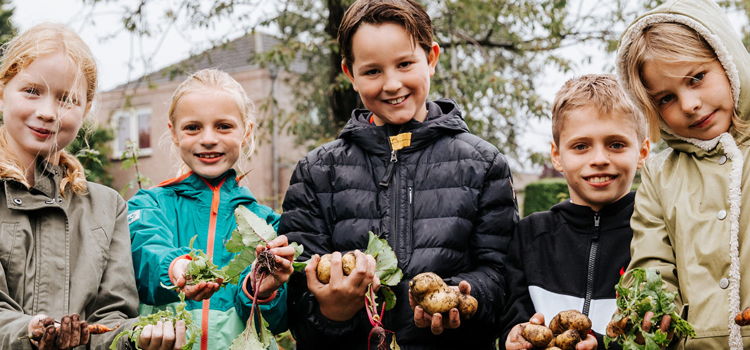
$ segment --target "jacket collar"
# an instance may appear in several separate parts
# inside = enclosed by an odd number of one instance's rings
[[[412,120],[402,125],[391,125],[387,124],[379,127],[371,124],[368,119],[372,113],[365,109],[355,109],[349,121],[340,134],[339,138],[353,142],[369,152],[378,155],[388,155],[391,151],[389,137],[400,133],[411,132],[411,146],[404,148],[401,152],[411,152],[427,146],[441,135],[468,132],[468,128],[457,105],[450,99],[440,99],[432,102],[427,102],[427,116],[424,122],[420,122]]]
[[[61,206],[64,210],[70,201],[64,199],[59,192],[60,184],[64,175],[64,171],[63,167],[49,163],[39,157],[35,163],[34,182],[34,186],[28,190],[23,184],[11,179],[3,181],[6,195],[7,207],[22,210],[35,210],[42,207],[55,206]]]
[[[635,192],[630,192],[620,199],[602,208],[598,213],[600,216],[599,229],[601,232],[624,227],[629,227],[634,204]],[[559,213],[564,219],[566,223],[577,231],[585,233],[592,233],[594,229],[594,217],[597,212],[586,206],[574,204],[569,200],[567,200],[554,206],[550,210],[553,212]]]
[[[195,173],[192,173],[179,181],[168,183],[163,187],[169,187],[177,193],[182,196],[205,200],[210,204],[212,188],[213,187],[221,192],[222,202],[229,202],[235,205],[235,202],[242,203],[255,202],[256,200],[248,188],[239,185],[235,169],[228,169],[225,173],[214,179],[206,179]]]

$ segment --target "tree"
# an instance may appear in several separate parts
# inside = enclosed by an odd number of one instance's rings
[[[97,127],[90,123],[85,122],[79,130],[77,137],[74,140],[66,149],[69,152],[77,157],[84,167],[87,180],[107,185],[111,185],[112,181],[112,176],[105,170],[110,161],[108,155],[112,153],[107,144],[113,140],[113,135],[111,130],[104,128]]]
[[[590,53],[580,52],[580,57],[572,59],[561,56],[561,49],[586,41],[610,53],[616,48],[620,33],[629,22],[645,9],[658,5],[663,0],[640,0],[637,4],[624,0],[603,2],[584,0],[571,1],[559,0],[421,0],[433,19],[436,40],[443,49],[438,71],[433,80],[432,97],[446,96],[454,99],[463,107],[465,119],[473,132],[490,141],[511,158],[528,158],[520,136],[531,119],[548,118],[548,102],[540,96],[537,85],[549,68],[569,72],[579,60],[591,59]],[[269,51],[250,58],[262,64],[290,70],[301,62],[305,67],[293,82],[299,104],[285,121],[301,140],[327,141],[333,138],[349,118],[352,108],[358,105],[358,97],[340,70],[340,56],[336,41],[337,28],[346,9],[353,0],[279,0],[270,15],[255,21],[252,14],[270,5],[260,0],[185,0],[174,6],[156,6],[156,0],[139,0],[136,6],[126,7],[123,16],[123,28],[139,35],[152,35],[172,26],[212,29],[216,23],[227,20],[237,23],[249,22],[247,29],[265,28],[279,37],[281,44]],[[724,0],[721,4],[732,9],[747,10],[750,6],[750,0]],[[92,5],[113,0],[82,0]],[[156,21],[149,14],[153,11],[163,11]]]

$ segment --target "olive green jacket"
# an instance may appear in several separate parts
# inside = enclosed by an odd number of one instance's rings
[[[118,331],[130,327],[128,319],[137,316],[138,298],[136,291],[131,258],[126,205],[123,199],[113,190],[101,185],[88,183],[88,195],[76,195],[67,190],[65,196],[60,196],[58,189],[63,169],[40,162],[36,170],[34,187],[30,190],[12,180],[0,180],[0,349],[32,349],[29,340],[25,338],[29,321],[34,315],[42,313],[59,320],[64,314],[77,313],[90,323],[100,323],[113,327],[120,324]],[[102,335],[92,336],[89,347],[93,349],[106,349],[117,331]]]
[[[633,239],[631,245],[632,259],[628,270],[639,267],[657,267],[669,286],[679,291],[679,301],[688,320],[695,328],[697,337],[678,342],[676,347],[691,349],[741,349],[750,346],[750,326],[742,328],[733,323],[734,315],[742,308],[750,306],[750,269],[739,268],[750,263],[750,189],[750,163],[750,146],[746,137],[740,135],[733,129],[711,140],[686,139],[675,135],[662,123],[662,137],[670,148],[650,158],[642,172],[642,184],[638,189],[632,221]],[[731,85],[737,113],[741,119],[747,120],[750,113],[750,76],[750,57],[721,9],[710,0],[678,0],[668,2],[641,17],[631,24],[623,36],[618,57],[618,69],[622,83],[628,91],[630,82],[624,74],[623,52],[627,51],[634,35],[650,24],[658,22],[678,22],[693,28],[712,46],[727,74]]]

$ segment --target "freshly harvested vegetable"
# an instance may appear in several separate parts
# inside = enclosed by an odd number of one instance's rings
[[[187,332],[187,341],[183,349],[190,350],[197,341],[201,331],[198,325],[193,322],[192,317],[189,312],[185,310],[184,293],[179,293],[181,302],[176,305],[174,313],[171,309],[167,309],[148,315],[139,317],[130,330],[125,330],[116,335],[109,348],[111,350],[117,350],[120,338],[127,337],[135,346],[137,350],[142,350],[138,344],[138,340],[145,326],[150,325],[154,326],[159,322],[170,322],[174,325],[179,320],[184,321]]]
[[[624,350],[655,349],[663,348],[669,344],[673,333],[679,337],[695,337],[694,328],[676,312],[677,306],[674,301],[676,294],[667,290],[659,273],[654,269],[643,269],[639,268],[632,271],[632,283],[627,287],[621,278],[619,283],[615,287],[617,294],[617,310],[607,328],[607,333],[603,340],[607,348],[613,340],[620,344]]]
[[[549,328],[542,325],[531,324],[527,324],[523,326],[522,337],[532,344],[534,347],[538,347],[542,348],[547,347],[554,337],[553,332]]]
[[[750,307],[747,307],[742,311],[738,313],[735,317],[735,323],[740,326],[743,326],[750,325]]]
[[[108,326],[101,324],[92,324],[87,326],[87,329],[90,334],[103,334],[114,330],[118,328],[120,326],[118,325],[113,328],[108,327]]]
[[[576,310],[567,310],[559,313],[552,318],[549,328],[542,325],[526,324],[522,332],[523,339],[524,338],[537,348],[542,348],[548,350],[552,349],[569,350],[574,350],[576,345],[586,337],[591,328],[591,320],[585,315]],[[548,334],[549,339],[545,338]],[[541,333],[544,337],[540,336]]]
[[[330,281],[331,257],[333,256],[330,254],[323,255],[318,263],[316,271],[317,275],[319,281],[324,284],[328,284]],[[353,271],[356,266],[356,255],[352,252],[348,252],[342,256],[342,269],[343,275],[347,276]]]
[[[473,297],[469,295],[462,295],[459,291],[446,285],[444,281],[437,274],[430,272],[425,272],[417,275],[409,282],[410,292],[415,301],[429,314],[449,312],[452,308],[457,308],[461,316],[466,319],[470,318],[476,311],[478,304],[477,300]]]

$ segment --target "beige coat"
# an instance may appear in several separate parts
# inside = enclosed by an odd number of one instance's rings
[[[707,141],[681,138],[673,134],[662,124],[662,136],[670,148],[648,160],[642,174],[643,182],[637,193],[634,213],[632,218],[633,238],[631,246],[632,260],[628,270],[638,267],[657,267],[669,286],[679,291],[680,302],[686,309],[687,320],[695,327],[697,337],[680,342],[677,346],[689,349],[733,349],[750,348],[750,326],[741,328],[733,323],[733,316],[742,308],[750,306],[750,269],[742,269],[741,265],[750,263],[750,160],[750,146],[745,137],[740,137],[734,130]],[[627,50],[633,35],[647,25],[656,22],[676,22],[686,24],[701,34],[714,49],[729,78],[738,115],[744,120],[748,119],[750,108],[750,57],[719,7],[710,0],[678,0],[668,2],[643,16],[631,25],[623,36],[620,51]],[[621,59],[617,67],[623,73],[623,64]]]
[[[89,194],[81,196],[67,192],[65,198],[59,195],[58,185],[61,179],[61,168],[40,164],[35,175],[35,186],[31,191],[11,180],[0,181],[0,349],[31,349],[29,340],[19,338],[26,335],[28,322],[32,316],[42,312],[58,320],[65,314],[78,313],[89,323],[100,323],[110,326],[121,324],[121,329],[128,328],[128,319],[137,316],[138,298],[135,287],[127,222],[126,202],[113,190],[94,183],[88,183]],[[106,349],[115,332],[92,337],[90,343],[92,349]]]

